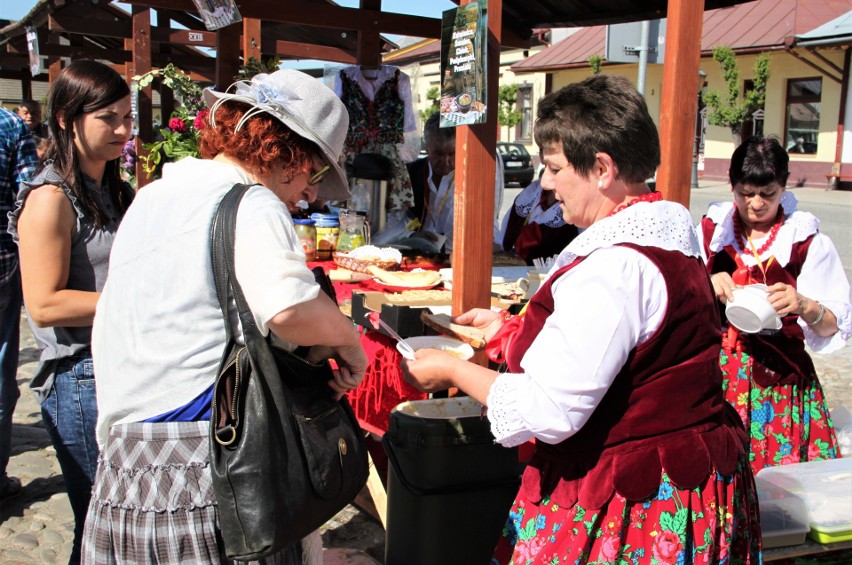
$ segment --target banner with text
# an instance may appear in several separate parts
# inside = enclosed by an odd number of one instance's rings
[[[485,123],[487,115],[486,77],[487,55],[487,0],[479,0],[442,13],[441,66],[440,126],[445,127]]]

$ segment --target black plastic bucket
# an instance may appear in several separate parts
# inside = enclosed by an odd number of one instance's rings
[[[468,397],[405,402],[391,412],[389,427],[382,440],[390,462],[388,475],[385,565],[487,565],[506,520],[519,486],[521,470],[516,448],[506,448],[494,443],[488,420],[481,416],[481,405]]]

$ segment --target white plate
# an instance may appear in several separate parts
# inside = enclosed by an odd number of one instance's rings
[[[430,289],[442,283],[441,279],[434,283],[430,285],[409,285],[399,284],[385,283],[377,279],[374,279],[374,282],[380,286],[386,287],[397,288],[402,288],[415,290],[421,290]]]
[[[464,360],[468,360],[473,356],[474,352],[473,348],[469,345],[459,340],[443,336],[417,336],[405,339],[405,342],[409,344],[416,352],[418,349],[433,348],[449,352]],[[400,345],[397,343],[397,349],[400,350]]]
[[[506,267],[496,267],[492,268],[492,273],[491,284],[494,285],[506,283],[514,283],[520,278],[526,278],[529,270],[534,268],[530,266],[508,266]],[[448,290],[452,289],[452,268],[444,268],[439,270],[445,286]]]

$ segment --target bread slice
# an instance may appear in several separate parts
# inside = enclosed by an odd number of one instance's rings
[[[485,347],[486,341],[482,330],[469,326],[460,325],[452,322],[450,316],[446,314],[434,314],[428,311],[428,309],[423,309],[420,318],[423,323],[442,334],[454,337],[470,345],[475,349],[481,349]]]
[[[383,283],[389,285],[403,287],[426,287],[434,285],[440,281],[441,277],[440,273],[436,271],[413,271],[409,272],[399,271],[388,271],[379,267],[374,266],[370,266],[366,268],[373,276]]]

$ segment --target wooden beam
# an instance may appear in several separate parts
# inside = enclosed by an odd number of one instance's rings
[[[132,72],[127,76],[141,75],[151,71],[151,24],[150,9],[133,6],[132,11]],[[152,106],[152,88],[150,84],[144,88],[138,90],[138,103],[137,108],[139,124],[139,134],[136,139],[135,148],[138,158],[136,164],[137,189],[141,188],[150,181],[142,168],[142,157],[146,154],[142,143],[153,141]]]
[[[456,144],[454,207],[454,224],[452,311],[455,316],[474,307],[489,308],[490,304],[494,211],[495,161],[497,133],[497,99],[502,21],[502,0],[488,0],[487,79],[487,122],[482,124],[457,127]],[[483,356],[478,356],[477,361],[482,363],[488,362]],[[475,0],[463,0],[463,6]]]
[[[119,20],[114,21],[110,21],[88,18],[75,17],[61,14],[61,12],[54,12],[48,16],[48,28],[50,31],[66,33],[79,34],[90,36],[110,37],[123,39],[131,36],[131,22]]]
[[[233,24],[217,30],[217,53],[216,62],[215,81],[217,89],[222,90],[226,89],[235,81],[234,77],[238,74],[240,53],[240,40],[241,26],[238,24]]]
[[[356,57],[349,52],[339,48],[334,47],[280,40],[275,40],[271,38],[265,38],[262,44],[262,53],[270,53],[287,58],[304,59],[314,59],[326,61],[332,61],[350,64],[356,63]]]
[[[372,67],[379,67],[381,64],[381,41],[379,32],[372,30],[358,30],[357,53],[357,60],[359,64]],[[360,10],[381,11],[381,0],[360,0]]]
[[[261,46],[262,48],[261,24],[261,20],[252,18],[243,18],[243,28],[241,41],[244,65],[251,56],[259,62],[262,62]]]
[[[123,21],[109,22],[102,20],[87,19],[61,15],[57,13],[49,16],[48,26],[51,31],[95,37],[108,37],[125,39],[131,37],[131,23]],[[167,27],[161,27],[151,30],[152,43],[168,43],[172,44],[209,47],[214,48],[216,44],[216,32],[189,30],[173,30]]]
[[[185,45],[195,47],[205,47],[216,48],[216,33],[208,31],[186,30],[176,30],[164,28],[162,29],[152,29],[152,41],[155,43],[167,43],[175,45]]]
[[[309,9],[305,9],[305,2],[298,0],[254,0],[250,3],[239,4],[239,9],[243,18],[254,18],[271,21],[330,28],[361,31],[368,30],[378,32],[429,38],[440,38],[440,19],[395,13],[344,7],[328,4],[311,4]],[[129,0],[132,5],[175,10],[197,11],[191,0]]]
[[[659,134],[661,143],[661,165],[657,175],[657,186],[665,198],[689,207],[690,193],[691,164],[693,159],[694,133],[698,103],[697,99],[699,79],[700,45],[703,21],[704,0],[672,0],[668,3],[666,48],[664,65]]]

